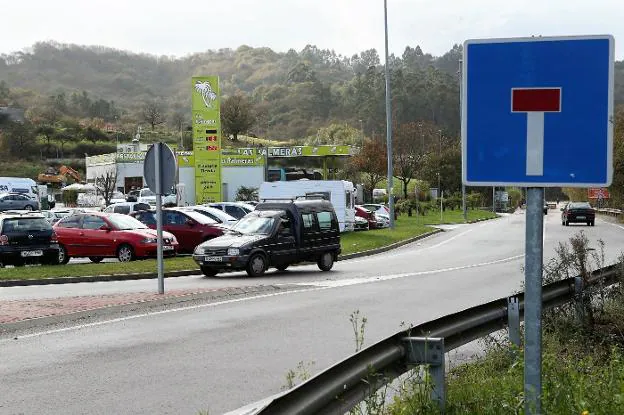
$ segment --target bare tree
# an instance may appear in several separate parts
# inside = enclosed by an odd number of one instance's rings
[[[109,205],[113,195],[116,189],[117,177],[117,173],[116,169],[114,170],[109,170],[104,173],[96,178],[95,183],[100,189],[105,200],[105,205]]]
[[[185,114],[182,112],[177,111],[177,112],[172,113],[170,119],[171,125],[178,133],[182,132],[186,119]]]
[[[145,104],[142,113],[142,117],[144,121],[151,125],[152,130],[154,130],[156,125],[163,124],[165,122],[162,109],[160,105],[155,102],[149,102]]]

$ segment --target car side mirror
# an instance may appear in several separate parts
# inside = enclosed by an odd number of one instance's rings
[[[112,230],[110,226],[106,225],[102,225],[99,229],[100,230],[107,231],[105,232],[110,232]]]

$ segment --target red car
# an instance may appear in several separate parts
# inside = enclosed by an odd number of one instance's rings
[[[355,206],[355,215],[363,218],[367,220],[369,224],[369,228],[374,230],[377,226],[377,220],[375,212],[369,210],[361,206]]]
[[[128,262],[140,257],[155,257],[157,253],[157,245],[156,232],[135,219],[126,215],[94,212],[87,213],[75,213],[60,220],[53,227],[59,242],[59,262],[63,264],[67,263],[71,257],[88,257],[93,262],[99,263],[106,257],[115,257],[122,262]],[[163,231],[163,250],[165,255],[175,255],[178,248],[178,243],[174,235]]]
[[[189,252],[194,252],[195,247],[203,242],[222,235],[229,229],[227,226],[220,225],[213,220],[200,213],[189,210],[174,208],[163,209],[163,229],[173,234],[179,242],[180,247],[180,251]],[[131,216],[137,219],[152,229],[156,229],[156,212],[152,210],[148,211],[140,211],[132,213]]]

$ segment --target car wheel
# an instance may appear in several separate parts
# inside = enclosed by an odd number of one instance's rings
[[[32,205],[26,205],[25,208],[25,210],[29,211],[33,211],[34,209]]]
[[[276,265],[276,269],[280,271],[284,271],[288,268],[290,264],[279,264],[281,265]]]
[[[104,258],[102,257],[92,256],[88,258],[94,263],[98,263],[102,262]]]
[[[249,261],[246,268],[247,274],[251,277],[259,277],[263,275],[266,270],[266,260],[264,255],[257,253],[252,256]]]
[[[329,252],[324,252],[318,260],[317,264],[320,270],[325,271],[329,271],[332,269],[334,262],[334,257],[333,253]]]
[[[595,221],[591,221],[590,224],[590,226],[595,226]]]
[[[119,247],[117,251],[117,259],[121,262],[128,262],[133,261],[135,257],[134,254],[132,247],[130,245],[124,244]]]
[[[569,222],[570,223],[567,219],[565,222],[565,226],[569,226]]]
[[[68,263],[70,259],[69,254],[68,256],[66,248],[63,245],[59,245],[59,254],[58,263],[63,265]]]
[[[213,277],[217,275],[218,271],[219,270],[213,269],[215,268],[205,267],[201,266],[200,268],[203,274],[207,277]]]

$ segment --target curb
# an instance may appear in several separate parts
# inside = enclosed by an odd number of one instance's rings
[[[250,295],[258,295],[297,290],[306,288],[305,286],[285,285],[281,286],[275,285],[262,285],[258,286],[237,287],[217,289],[211,291],[179,295],[161,299],[137,301],[130,303],[100,307],[64,314],[38,317],[10,323],[0,324],[0,335],[37,327],[47,326],[62,323],[69,321],[83,320],[137,311],[144,312],[155,308],[198,301],[218,301],[226,299],[238,298]]]
[[[141,273],[110,275],[75,277],[60,277],[40,279],[24,280],[0,280],[0,287],[33,286],[40,285],[70,284],[74,283],[97,282],[124,281],[147,279],[154,279],[159,276],[155,271],[148,273]],[[337,261],[341,261],[370,256],[386,252],[403,246],[439,233],[444,232],[441,228],[398,242],[380,248],[339,256]],[[164,277],[170,278],[197,275],[201,272],[199,269],[194,269],[165,272]],[[479,219],[468,223],[473,223],[492,219]]]

